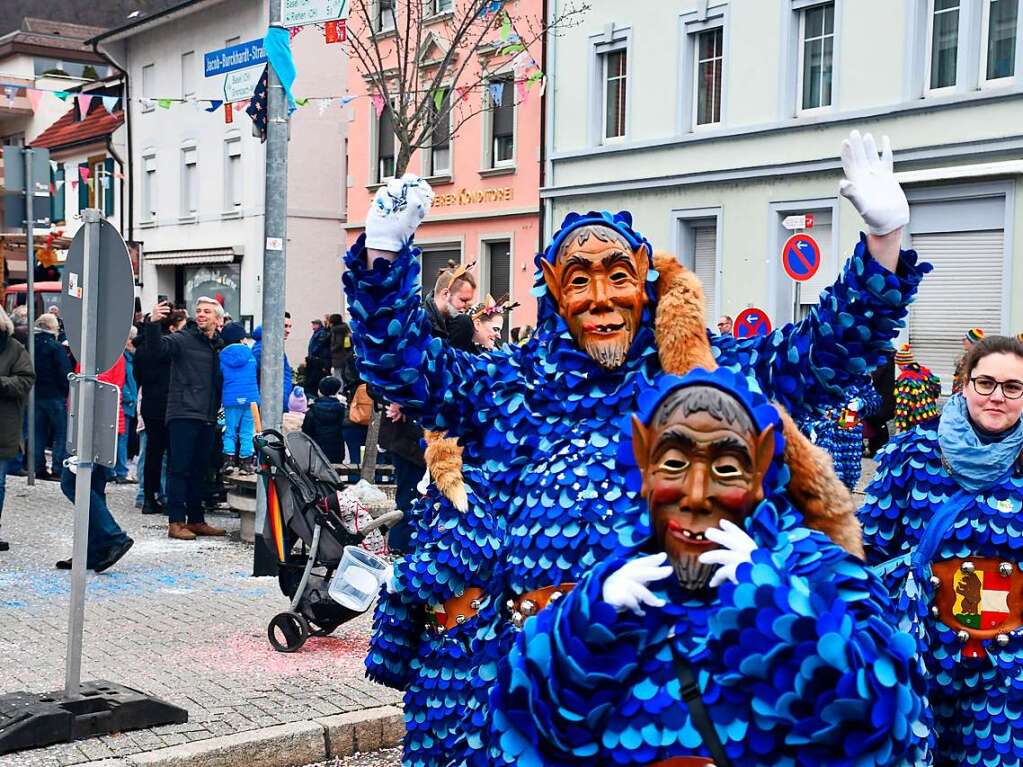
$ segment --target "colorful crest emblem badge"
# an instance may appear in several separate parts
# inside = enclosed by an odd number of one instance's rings
[[[932,567],[937,591],[933,613],[945,625],[957,631],[957,635],[964,645],[962,652],[963,657],[981,658],[986,655],[982,642],[993,638],[1000,644],[1008,643],[1008,633],[1023,625],[1023,572],[1018,564],[994,558],[951,559],[936,563]]]

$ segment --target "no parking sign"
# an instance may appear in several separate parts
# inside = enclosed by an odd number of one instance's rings
[[[743,339],[767,334],[771,332],[772,326],[769,318],[766,312],[760,309],[753,307],[742,310],[736,318],[733,324],[733,334],[736,338]]]
[[[818,244],[810,235],[799,233],[788,238],[783,247],[781,255],[783,268],[790,278],[798,282],[803,282],[811,279],[821,266],[821,252]]]

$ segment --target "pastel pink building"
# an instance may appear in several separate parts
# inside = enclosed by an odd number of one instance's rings
[[[537,41],[524,52],[507,52],[507,27],[495,24],[493,43],[460,55],[473,57],[457,83],[444,83],[445,96],[457,100],[449,125],[434,130],[430,147],[415,152],[406,171],[426,177],[436,193],[433,208],[416,234],[415,243],[423,252],[423,281],[430,291],[439,270],[450,261],[476,264],[473,270],[479,285],[478,296],[510,294],[519,303],[505,328],[535,324],[535,300],[531,295],[535,257],[540,237],[539,215],[541,95],[537,64],[541,61],[541,41]],[[391,113],[386,107],[378,118],[366,79],[354,55],[349,57],[349,93],[357,97],[350,105],[354,111],[348,134],[348,230],[350,244],[362,233],[366,208],[380,185],[394,175],[396,151]],[[464,0],[423,0],[433,15],[424,21],[424,39],[418,61],[424,73],[429,75],[446,52],[445,43]],[[502,3],[516,27],[531,22],[535,29],[542,18],[542,0],[518,0]],[[372,0],[375,35],[393,39],[390,5],[396,0]],[[354,10],[349,21],[349,35],[365,35]],[[393,66],[393,55],[384,65]]]

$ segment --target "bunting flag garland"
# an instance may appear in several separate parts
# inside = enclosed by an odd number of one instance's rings
[[[164,109],[170,109],[172,101],[171,99],[162,98],[157,100],[157,104]]]
[[[309,100],[309,97],[299,97],[295,99],[295,103],[299,106],[306,106]]]
[[[226,103],[224,106],[224,120],[225,124],[233,124],[233,119],[234,109],[230,103]]]
[[[87,167],[83,166],[79,168],[79,176],[83,182],[89,182],[91,170]]]
[[[436,89],[433,94],[433,101],[437,112],[440,112],[445,97],[445,93],[443,89]]]
[[[76,98],[79,110],[80,119],[84,120],[89,111],[93,97],[89,95],[77,95]]]
[[[385,101],[383,96],[379,94],[372,94],[371,98],[376,116],[379,118],[384,111]]]
[[[77,189],[79,182],[78,180],[71,180],[70,183],[72,190],[77,190]]]
[[[33,113],[34,112],[38,111],[39,104],[42,98],[42,92],[35,89],[28,88],[26,91],[26,95],[31,105]]]
[[[347,95],[340,98],[340,106],[344,107],[345,106],[357,97],[351,95]]]
[[[527,91],[526,82],[522,80],[516,80],[516,87],[517,97],[520,102],[525,100],[527,96]]]
[[[51,160],[50,159],[49,164],[51,168],[51,172],[55,175],[57,172],[59,163],[57,161]]]
[[[120,180],[121,180],[125,179],[125,176],[122,171],[116,170],[114,172],[114,178]]]
[[[512,28],[511,19],[508,13],[505,12],[500,31],[500,36],[502,40],[508,40],[511,35]]]
[[[116,96],[102,96],[101,99],[104,107],[108,113],[113,114],[120,98]]]
[[[140,101],[144,111],[152,110],[155,106],[155,99],[143,98]]]
[[[109,188],[110,180],[108,176],[103,176],[101,179],[101,188],[105,191]]]
[[[209,108],[205,108],[205,112],[212,113],[218,110],[224,102],[220,100],[211,100]]]
[[[456,91],[460,101],[468,101],[469,94],[471,90],[471,88],[467,86],[457,86]]]
[[[5,95],[5,99],[9,108],[13,103],[17,89],[12,86],[5,86],[4,91]]]
[[[62,101],[66,101],[70,97],[71,93],[64,91],[57,91],[53,94]]]

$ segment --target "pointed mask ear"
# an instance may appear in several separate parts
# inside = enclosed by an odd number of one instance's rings
[[[540,262],[544,277],[547,289],[555,303],[560,304],[561,291],[559,269],[544,258],[540,258]]]
[[[637,273],[641,280],[645,281],[648,272],[650,268],[652,255],[650,250],[646,244],[641,244],[634,252],[634,256],[636,261]]]
[[[643,484],[642,493],[645,497],[646,491],[646,474],[649,458],[649,432],[647,428],[634,413],[631,418],[632,422],[632,442],[634,455],[638,467],[643,479]]]
[[[765,495],[764,482],[773,460],[775,448],[775,427],[772,423],[755,439],[754,474],[754,486],[751,490],[754,500],[758,503],[764,499]]]

